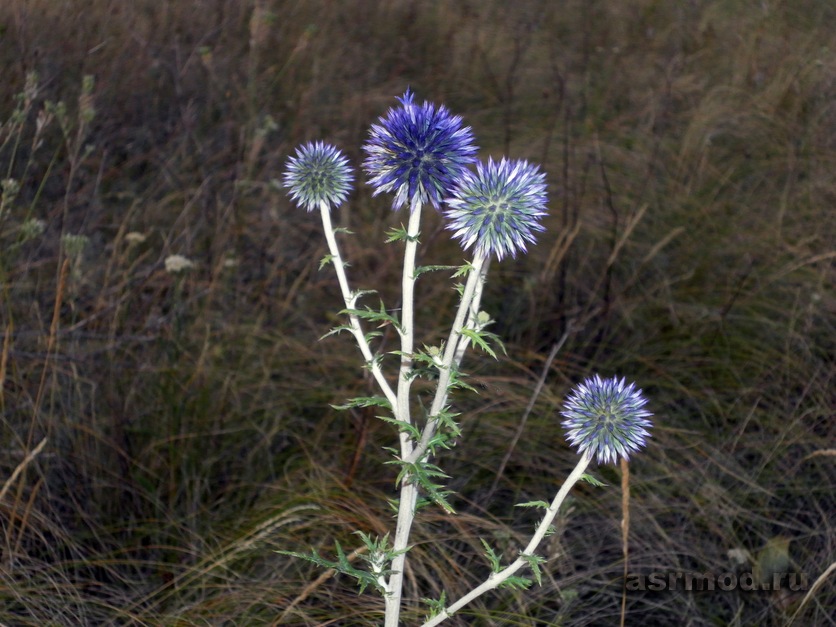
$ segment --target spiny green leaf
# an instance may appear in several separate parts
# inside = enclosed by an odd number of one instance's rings
[[[482,333],[476,331],[472,329],[461,329],[461,335],[470,339],[473,343],[491,356],[496,360],[496,354],[482,337]]]
[[[604,483],[590,474],[584,473],[580,478],[581,481],[584,481],[594,486],[599,487],[607,487],[607,484]]]
[[[361,593],[370,585],[379,591],[385,593],[384,589],[373,573],[358,569],[351,564],[341,546],[339,542],[335,542],[335,548],[337,555],[337,561],[328,560],[322,557],[313,550],[309,555],[300,553],[285,551],[276,551],[277,553],[294,557],[308,561],[324,568],[333,570],[352,577],[357,580]]]
[[[319,338],[320,341],[332,335],[336,335],[344,331],[352,332],[352,328],[348,325],[340,325],[332,329],[327,333]]]
[[[542,585],[542,581],[540,565],[547,561],[542,556],[522,554],[520,556],[529,566],[538,585]]]
[[[491,571],[496,574],[502,570],[500,562],[500,557],[490,545],[482,538],[479,539],[485,549],[485,554],[489,561],[491,565]]]
[[[334,257],[330,254],[326,254],[320,261],[318,266],[318,270],[322,270],[323,266],[324,267],[333,261]]]
[[[461,276],[465,276],[473,269],[473,265],[467,262],[461,266],[458,266],[456,272],[452,276],[452,278],[456,278]]]
[[[523,503],[516,504],[515,507],[537,508],[548,509],[550,504],[541,500],[536,501],[532,501]]]
[[[344,410],[357,407],[363,408],[376,406],[391,409],[391,405],[385,397],[379,396],[373,396],[369,397],[356,397],[348,400],[346,404],[342,405],[331,405],[332,408],[339,410]]]
[[[361,298],[368,295],[372,295],[377,293],[377,290],[371,290],[367,289],[365,290],[357,290],[352,293],[352,297],[355,302]]]
[[[507,588],[523,590],[527,589],[531,586],[532,582],[530,579],[522,577],[515,576],[511,576],[499,584],[498,588],[508,587]]]
[[[429,272],[444,270],[452,270],[457,268],[457,266],[441,265],[428,265],[424,266],[419,266],[415,268],[413,276],[416,278],[422,274]]]
[[[369,344],[371,340],[377,337],[383,336],[382,332],[378,331],[369,331],[371,332],[367,332],[364,336],[367,344]]]
[[[400,324],[397,318],[387,313],[382,302],[379,310],[374,310],[369,307],[362,309],[344,309],[340,313],[357,316],[359,318],[367,320],[371,322],[380,322],[384,325],[391,324],[401,332]]]
[[[425,461],[412,463],[401,460],[394,460],[385,463],[400,465],[400,471],[396,479],[396,485],[401,485],[405,480],[413,481],[425,492],[430,500],[438,505],[448,513],[455,514],[455,510],[445,498],[452,493],[441,485],[433,482],[433,478],[450,478],[440,468]]]
[[[389,243],[397,241],[406,240],[408,236],[407,230],[401,225],[400,227],[395,227],[386,232],[386,238],[385,242]]]
[[[420,431],[413,425],[404,421],[385,416],[375,416],[379,419],[385,422],[398,426],[399,430],[408,433],[414,441],[420,439]]]
[[[426,598],[421,599],[422,602],[429,606],[430,613],[427,617],[427,619],[431,618],[439,614],[445,610],[447,603],[446,592],[442,591],[440,598],[437,600]]]
[[[478,394],[478,390],[472,386],[464,382],[463,379],[466,375],[458,371],[454,370],[450,376],[450,383],[448,384],[450,389],[462,389]]]

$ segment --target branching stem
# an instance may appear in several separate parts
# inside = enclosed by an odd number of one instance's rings
[[[441,623],[470,602],[486,592],[496,588],[520,569],[528,561],[521,556],[532,556],[548,531],[562,504],[571,489],[583,475],[591,460],[589,452],[583,454],[579,462],[567,478],[554,498],[528,544],[517,559],[507,567],[499,572],[493,573],[484,582],[434,617],[423,624],[422,627],[432,627]]]

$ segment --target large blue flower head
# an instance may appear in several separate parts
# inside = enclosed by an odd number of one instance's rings
[[[444,105],[437,107],[427,101],[421,106],[414,103],[412,92],[408,89],[400,100],[401,105],[390,109],[387,116],[371,127],[369,141],[362,147],[368,155],[363,165],[370,178],[369,183],[375,188],[374,195],[384,192],[394,192],[393,210],[401,209],[408,201],[411,210],[429,201],[437,210],[457,179],[475,159],[477,148],[473,143],[473,135],[470,127],[462,127],[462,117],[452,115]]]
[[[539,220],[545,215],[546,191],[545,175],[535,166],[523,161],[509,161],[505,159],[495,163],[490,157],[487,164],[478,163],[476,173],[466,171],[458,181],[446,203],[449,207],[445,214],[449,221],[447,228],[455,231],[454,236],[460,239],[465,250],[475,246],[475,255],[494,256],[500,261],[505,255],[516,256],[517,251],[526,251],[526,243],[533,243],[535,239],[534,233],[545,230]]]
[[[308,143],[298,148],[294,157],[289,159],[283,181],[283,185],[290,190],[290,197],[300,207],[304,207],[309,212],[317,208],[337,207],[343,203],[351,189],[353,173],[346,157],[335,146],[321,142]]]
[[[652,423],[648,418],[653,415],[644,409],[647,401],[633,383],[625,386],[625,378],[602,379],[597,374],[575,387],[567,399],[561,412],[565,419],[562,423],[567,432],[567,438],[572,446],[577,447],[579,452],[597,456],[598,463],[614,463],[619,456],[627,460],[630,454],[644,448]]]

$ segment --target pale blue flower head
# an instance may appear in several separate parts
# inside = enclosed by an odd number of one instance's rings
[[[565,419],[562,424],[566,430],[569,443],[578,449],[579,453],[588,453],[597,458],[598,463],[615,463],[619,457],[629,460],[629,454],[636,452],[645,446],[652,423],[648,418],[653,415],[644,409],[647,401],[633,383],[625,386],[625,378],[602,379],[597,374],[575,387],[567,399],[561,412]]]
[[[394,192],[393,209],[397,210],[409,203],[411,211],[421,204],[431,203],[437,210],[467,165],[474,162],[477,148],[473,143],[472,129],[462,126],[462,118],[451,114],[445,106],[436,106],[428,102],[420,106],[414,102],[412,92],[408,89],[399,100],[402,105],[390,109],[387,116],[371,127],[369,139],[363,148],[368,155],[363,165],[376,195],[382,192]]]
[[[447,228],[455,231],[454,236],[460,239],[465,250],[474,247],[476,256],[494,256],[500,261],[506,254],[515,257],[517,252],[526,250],[526,244],[535,242],[535,232],[544,231],[539,219],[545,215],[546,191],[545,175],[536,166],[523,161],[511,161],[503,159],[497,163],[489,158],[487,164],[478,163],[476,173],[467,170],[460,178],[446,202],[449,208],[444,212],[448,220]]]
[[[353,173],[346,157],[334,146],[320,141],[315,143],[308,143],[298,148],[295,155],[289,159],[283,180],[283,186],[289,189],[291,199],[300,207],[304,207],[309,212],[317,208],[329,209],[341,205],[345,200],[352,187]]]

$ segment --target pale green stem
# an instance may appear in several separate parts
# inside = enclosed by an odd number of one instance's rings
[[[437,417],[444,407],[449,393],[449,386],[460,341],[464,339],[461,334],[466,319],[471,311],[471,307],[477,288],[481,291],[480,285],[484,280],[482,269],[486,260],[485,256],[481,255],[474,259],[464,290],[458,311],[445,348],[442,363],[439,369],[439,378],[434,399],[430,409],[429,420],[422,433],[421,441],[406,461],[416,463],[425,457],[431,440],[434,435],[438,422]]]
[[[397,405],[395,409],[396,419],[411,424],[409,401],[409,392],[412,380],[410,376],[412,365],[414,345],[414,309],[415,263],[422,205],[417,203],[411,208],[405,248],[402,281],[401,346],[401,362],[397,390]],[[396,529],[393,545],[394,551],[401,551],[406,548],[417,501],[417,486],[412,484],[409,477],[404,477],[400,497]],[[390,576],[385,599],[385,627],[394,627],[398,625],[403,583],[403,573],[406,561],[406,552],[393,558],[391,566],[393,572]],[[401,459],[407,458],[411,452],[414,443],[407,431],[401,430],[399,435],[401,448]]]
[[[350,290],[343,263],[339,251],[330,218],[328,202],[322,202],[320,206],[323,228],[338,279],[346,309],[355,309],[357,297]],[[379,386],[394,410],[397,406],[397,397],[383,374],[378,362],[373,355],[362,329],[359,318],[355,315],[349,314],[350,327],[363,356]]]
[[[476,329],[481,299],[486,280],[487,275],[490,265],[490,257],[487,257],[481,271],[481,276],[474,293],[465,324],[465,328],[472,329]],[[469,343],[470,338],[461,335],[454,358],[454,363],[457,367],[461,364],[466,349]]]
[[[409,394],[412,380],[411,373],[413,359],[414,341],[414,313],[415,263],[418,240],[422,205],[418,203],[412,207],[408,226],[405,247],[402,280],[401,345],[401,361],[397,389],[397,406],[395,410],[395,418],[411,425]],[[402,430],[400,434],[401,452],[401,458],[404,459],[411,453],[413,442],[408,433]]]
[[[403,480],[401,487],[395,537],[393,543],[393,551],[404,551],[396,556],[391,563],[392,574],[390,576],[385,597],[385,627],[398,627],[404,572],[406,561],[406,552],[411,526],[414,519],[418,493],[418,486],[411,482],[411,477],[407,476]]]
[[[535,551],[547,533],[563,502],[571,489],[583,475],[591,460],[591,456],[588,452],[583,454],[579,462],[567,478],[554,498],[545,515],[525,549],[520,553],[524,556],[533,556]],[[500,571],[492,574],[484,582],[434,617],[423,624],[422,627],[432,627],[441,623],[470,602],[484,593],[496,588],[529,562],[519,556],[511,565]]]
[[[484,280],[482,269],[486,258],[480,256],[474,261],[468,277],[457,314],[445,349],[434,401],[431,409],[430,418],[422,435],[422,453],[416,456],[416,450],[404,459],[411,463],[419,462],[426,454],[427,447],[437,424],[436,417],[446,401],[447,391],[461,333],[466,318],[471,311],[471,306],[475,294],[481,292],[480,282]],[[414,517],[418,494],[418,486],[413,483],[411,476],[405,476],[401,488],[395,537],[393,541],[393,550],[403,552],[395,557],[391,564],[392,572],[387,589],[385,627],[397,627],[399,617],[404,571],[406,560],[406,549]]]

